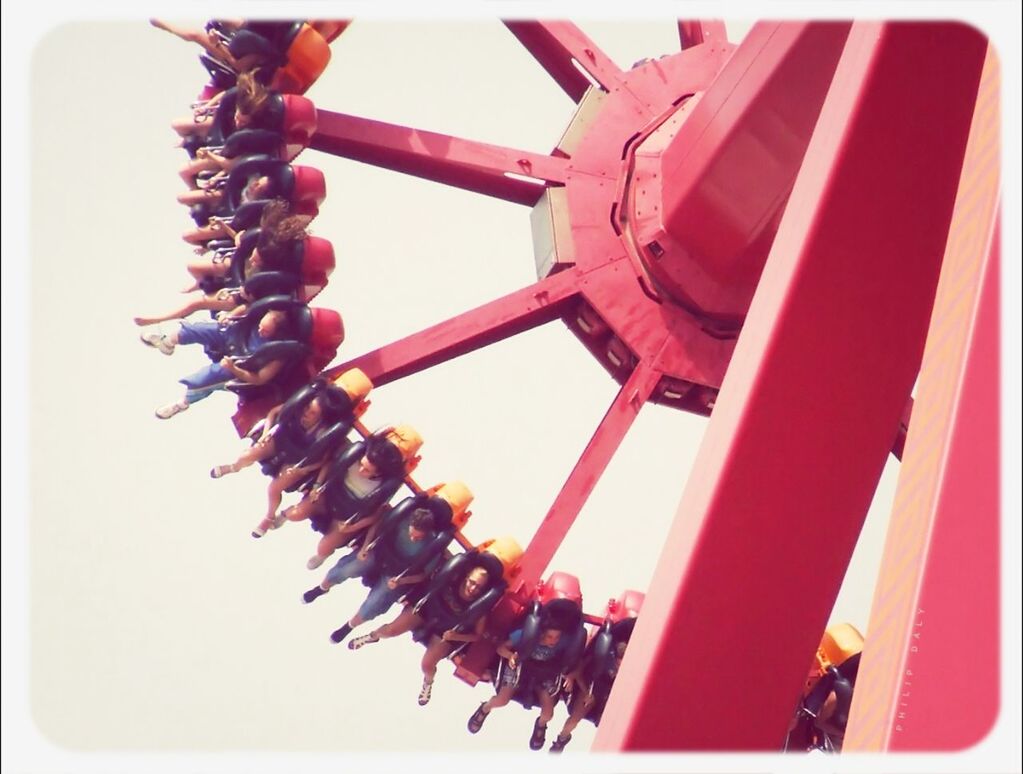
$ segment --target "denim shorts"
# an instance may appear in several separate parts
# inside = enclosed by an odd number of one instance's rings
[[[388,587],[388,577],[382,577],[371,589],[366,599],[360,607],[358,613],[363,620],[367,621],[377,617],[384,613],[403,596],[407,589],[400,586],[393,590]]]
[[[336,585],[350,579],[363,576],[376,569],[376,561],[372,553],[365,561],[358,559],[358,551],[352,551],[341,558],[326,574],[326,580],[332,585]]]

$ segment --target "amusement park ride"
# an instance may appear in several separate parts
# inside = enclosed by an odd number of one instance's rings
[[[998,74],[985,39],[974,29],[950,23],[759,22],[738,46],[728,42],[722,22],[679,21],[680,51],[622,70],[571,22],[519,20],[505,25],[578,107],[550,154],[521,151],[318,108],[310,148],[531,207],[537,282],[325,371],[332,378],[358,367],[378,387],[559,318],[621,387],[522,556],[490,625],[503,634],[531,602],[552,558],[643,405],[649,401],[711,418],[597,734],[597,750],[780,750],[798,692],[822,635],[888,453],[902,459],[901,479],[845,739],[845,750],[954,749],[981,739],[997,708],[997,643],[968,633],[997,631],[997,330]],[[494,642],[474,642],[456,672],[471,683],[481,678],[493,657]],[[317,67],[296,48],[280,90],[302,92],[303,67]],[[245,406],[235,420],[244,430],[259,413]],[[338,22],[321,40],[335,39],[347,26]],[[970,707],[968,717],[945,711],[949,705]],[[742,713],[742,735],[726,721]]]

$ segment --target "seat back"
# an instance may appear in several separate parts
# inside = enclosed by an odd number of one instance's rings
[[[331,58],[331,51],[328,43],[317,31],[307,24],[303,24],[287,48],[286,61],[276,72],[272,82],[273,87],[285,93],[302,94],[313,84],[324,71]]]
[[[281,96],[282,110],[282,118],[281,129],[285,142],[285,158],[290,161],[308,146],[317,128],[317,112],[313,102],[302,96],[291,94]]]
[[[336,266],[335,252],[331,241],[318,237],[309,237],[304,240],[301,270],[303,286],[300,292],[300,299],[308,301],[315,297],[326,285]]]
[[[616,599],[609,600],[605,610],[605,619],[609,620],[614,623],[630,618],[634,618],[638,615],[646,596],[641,592],[633,590],[626,590]]]
[[[568,573],[558,571],[552,572],[549,577],[538,586],[538,599],[543,606],[555,600],[563,599],[571,601],[581,607],[582,603],[582,596],[578,577]]]
[[[440,485],[431,489],[436,498],[446,503],[448,510],[448,519],[456,529],[462,529],[466,524],[471,513],[468,508],[474,498],[473,493],[462,481],[452,481]]]
[[[512,536],[502,536],[497,538],[487,540],[477,545],[476,550],[486,553],[494,557],[500,562],[502,569],[502,576],[508,584],[518,575],[519,563],[524,550]]]
[[[324,201],[326,194],[325,176],[321,170],[306,166],[292,166],[294,183],[288,197],[293,203],[310,202],[318,206]]]
[[[313,366],[318,370],[323,370],[334,358],[340,345],[344,339],[344,330],[343,321],[340,314],[335,310],[320,308],[312,308],[310,318],[310,335],[308,340],[312,350]]]
[[[309,24],[314,27],[328,43],[332,43],[350,24],[352,20],[309,20]]]

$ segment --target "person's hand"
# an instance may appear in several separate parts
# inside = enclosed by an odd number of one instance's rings
[[[197,149],[195,154],[196,158],[201,159],[205,159],[209,157],[210,152],[208,148],[202,147]]]
[[[516,669],[518,665],[518,653],[513,653],[508,659],[508,666],[512,669]]]
[[[399,584],[397,578],[391,578],[387,581],[387,585],[389,589],[394,590],[398,588]]]
[[[310,491],[309,498],[310,502],[315,502],[319,500],[322,494],[323,486],[317,486]]]
[[[454,641],[457,634],[455,629],[449,629],[444,631],[441,637],[443,641],[450,642]]]
[[[369,553],[368,549],[364,548],[358,552],[357,557],[360,561],[367,561],[369,557]]]
[[[234,364],[233,360],[229,357],[224,357],[218,362],[222,367],[234,373]]]
[[[216,319],[218,323],[223,323],[227,322],[230,318],[230,314],[226,311],[221,311],[216,314]]]
[[[563,681],[563,688],[566,693],[572,693],[574,686],[574,682],[571,676],[566,676]]]

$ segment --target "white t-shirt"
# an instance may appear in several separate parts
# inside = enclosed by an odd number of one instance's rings
[[[382,482],[378,479],[370,478],[362,474],[358,461],[355,464],[351,465],[346,473],[344,480],[345,485],[349,492],[355,496],[361,498],[365,498],[378,488]]]

